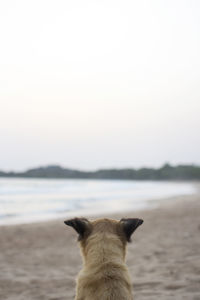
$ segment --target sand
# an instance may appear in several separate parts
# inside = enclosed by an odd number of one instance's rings
[[[127,263],[132,277],[134,296],[134,300],[165,300],[169,299],[184,300],[200,300],[200,194],[191,196],[178,197],[166,200],[160,207],[150,210],[113,216],[119,218],[129,216],[144,218],[144,223],[133,235],[132,243],[128,245]],[[65,226],[62,219],[57,221],[33,224],[0,227],[0,300],[30,300],[34,299],[43,300],[64,300],[73,299],[75,294],[75,278],[81,267],[81,259],[77,243],[77,237],[72,228]]]

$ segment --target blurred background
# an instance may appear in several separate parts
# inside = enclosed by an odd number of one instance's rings
[[[122,199],[127,199],[129,207],[131,201],[145,198],[155,198],[157,194],[164,197],[166,188],[160,182],[138,183],[133,180],[183,180],[200,178],[200,137],[199,132],[200,90],[199,86],[200,72],[200,1],[194,1],[89,1],[46,1],[9,0],[0,2],[0,134],[1,138],[0,173],[1,177],[0,181],[1,221],[10,220],[21,212],[23,218],[29,214],[48,213],[77,211],[86,205],[94,211],[104,198],[108,209],[122,209]],[[167,189],[170,195],[174,195],[174,191],[181,193],[189,193],[193,191],[192,185],[178,185],[172,184]],[[18,177],[62,178],[61,182],[50,180],[25,180]],[[95,181],[97,179],[119,180],[115,183]],[[119,182],[121,178],[132,182]],[[109,204],[108,199],[112,199],[113,203]],[[172,168],[181,165],[177,170]],[[55,207],[56,200],[59,205]]]

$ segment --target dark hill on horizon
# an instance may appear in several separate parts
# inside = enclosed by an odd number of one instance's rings
[[[166,164],[157,169],[153,168],[145,168],[135,169],[131,168],[117,169],[105,169],[94,171],[83,171],[64,168],[60,166],[56,165],[52,165],[44,167],[33,168],[23,172],[8,172],[0,171],[0,177],[40,178],[51,178],[82,179],[108,179],[131,180],[200,180],[200,166],[190,165],[185,165],[171,166],[170,164]]]

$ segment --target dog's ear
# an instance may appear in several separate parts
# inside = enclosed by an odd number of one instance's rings
[[[78,239],[79,241],[83,239],[88,233],[90,229],[90,222],[85,218],[76,218],[72,219],[64,221],[65,224],[74,228],[77,233],[79,234]]]
[[[122,225],[122,227],[126,237],[126,239],[129,243],[131,240],[131,236],[133,233],[137,228],[139,226],[143,223],[143,220],[142,219],[134,218],[128,218],[126,219],[124,218],[120,220],[120,222]]]

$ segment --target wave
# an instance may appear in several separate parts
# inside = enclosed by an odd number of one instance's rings
[[[166,182],[118,180],[81,180],[57,179],[53,180],[43,179],[30,179],[0,178],[0,224],[7,224],[28,223],[54,219],[62,216],[65,217],[73,215],[104,214],[132,210],[132,211],[141,209],[150,208],[159,203],[162,199],[174,196],[191,194],[195,193],[195,186],[191,183]]]

